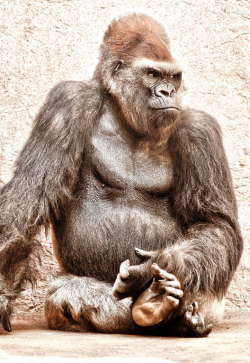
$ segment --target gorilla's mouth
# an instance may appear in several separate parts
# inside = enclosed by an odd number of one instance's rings
[[[156,108],[152,108],[153,110],[157,111],[160,110],[158,111],[165,110],[175,110],[179,111],[179,108],[171,106],[172,107],[168,107]]]

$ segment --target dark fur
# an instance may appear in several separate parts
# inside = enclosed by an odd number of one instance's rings
[[[192,110],[180,110],[179,115],[175,112],[166,117],[165,112],[148,110],[145,102],[148,92],[143,84],[140,71],[132,67],[133,60],[144,58],[164,62],[174,62],[169,49],[169,40],[162,26],[147,16],[132,15],[113,22],[105,34],[99,63],[91,83],[81,82],[62,82],[51,91],[37,117],[33,131],[17,161],[14,177],[0,192],[1,215],[0,220],[1,235],[0,246],[0,314],[3,327],[10,331],[9,318],[12,304],[28,279],[33,282],[37,279],[34,259],[38,258],[41,247],[36,237],[42,225],[47,230],[51,223],[55,231],[60,252],[63,257],[63,269],[70,274],[58,278],[51,284],[46,305],[46,313],[50,327],[55,329],[84,330],[107,332],[145,333],[156,329],[161,334],[171,333],[183,334],[179,331],[181,308],[175,321],[162,330],[163,323],[151,329],[140,329],[133,321],[131,315],[132,299],[128,298],[120,301],[112,296],[112,286],[122,261],[129,258],[133,266],[140,262],[134,254],[134,246],[153,251],[141,266],[134,269],[135,275],[128,295],[137,297],[151,282],[150,266],[154,262],[176,276],[181,281],[184,297],[181,306],[184,310],[194,297],[209,308],[215,299],[222,301],[239,261],[242,250],[242,240],[237,219],[237,210],[229,168],[223,148],[220,128],[214,119],[203,112]],[[122,181],[102,181],[92,157],[91,137],[99,130],[99,120],[107,114],[123,127],[124,137],[129,143],[148,142],[153,154],[163,152],[166,144],[159,127],[171,125],[169,131],[168,148],[173,165],[174,181],[165,194],[151,195],[147,192],[140,194],[139,206],[148,213],[153,198],[157,198],[158,208],[152,212],[148,225],[138,214],[124,216],[114,209],[101,209],[105,201],[113,201],[112,208],[124,206],[129,202]],[[91,178],[105,184],[105,195],[92,186]],[[86,207],[85,199],[97,198],[98,211]],[[121,67],[127,67],[124,80],[116,71],[116,65],[122,60]],[[177,92],[180,86],[179,80],[174,86]],[[158,222],[158,217],[165,220],[165,225]],[[84,248],[79,242],[84,237]]]

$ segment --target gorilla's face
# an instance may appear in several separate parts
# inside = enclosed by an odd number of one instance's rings
[[[163,132],[177,120],[179,115],[179,103],[177,97],[177,92],[180,87],[182,74],[180,67],[173,62],[156,61],[144,58],[130,62],[119,60],[114,67],[113,74],[110,84],[109,91],[115,98],[121,108],[128,123],[136,132],[142,135],[154,137],[158,137]]]

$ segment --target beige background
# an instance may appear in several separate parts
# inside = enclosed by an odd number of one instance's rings
[[[91,77],[97,61],[99,45],[108,23],[115,17],[130,11],[147,13],[161,22],[170,30],[173,52],[183,65],[186,90],[184,97],[185,104],[208,112],[217,118],[222,128],[224,136],[224,143],[232,172],[239,209],[239,216],[245,243],[244,255],[228,294],[227,311],[234,309],[250,309],[250,160],[250,110],[249,106],[250,86],[250,2],[246,0],[151,0],[93,0],[1,0],[0,5],[0,78],[1,86],[0,103],[0,177],[5,184],[12,177],[14,161],[30,133],[33,120],[47,93],[54,85],[62,80],[84,80]],[[47,279],[58,269],[53,256],[50,238],[43,242],[45,249],[41,274],[37,289],[33,293],[29,287],[19,299],[16,309],[22,319],[28,314],[38,318],[43,310],[43,302]]]

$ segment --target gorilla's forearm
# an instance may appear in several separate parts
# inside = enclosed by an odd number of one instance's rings
[[[180,238],[174,245],[165,249],[157,258],[157,262],[160,267],[173,274],[178,278],[184,291],[211,293],[218,297],[224,296],[237,266],[242,252],[241,238],[235,229],[225,222],[220,221],[215,225],[210,224],[206,225],[195,225],[184,238]]]

